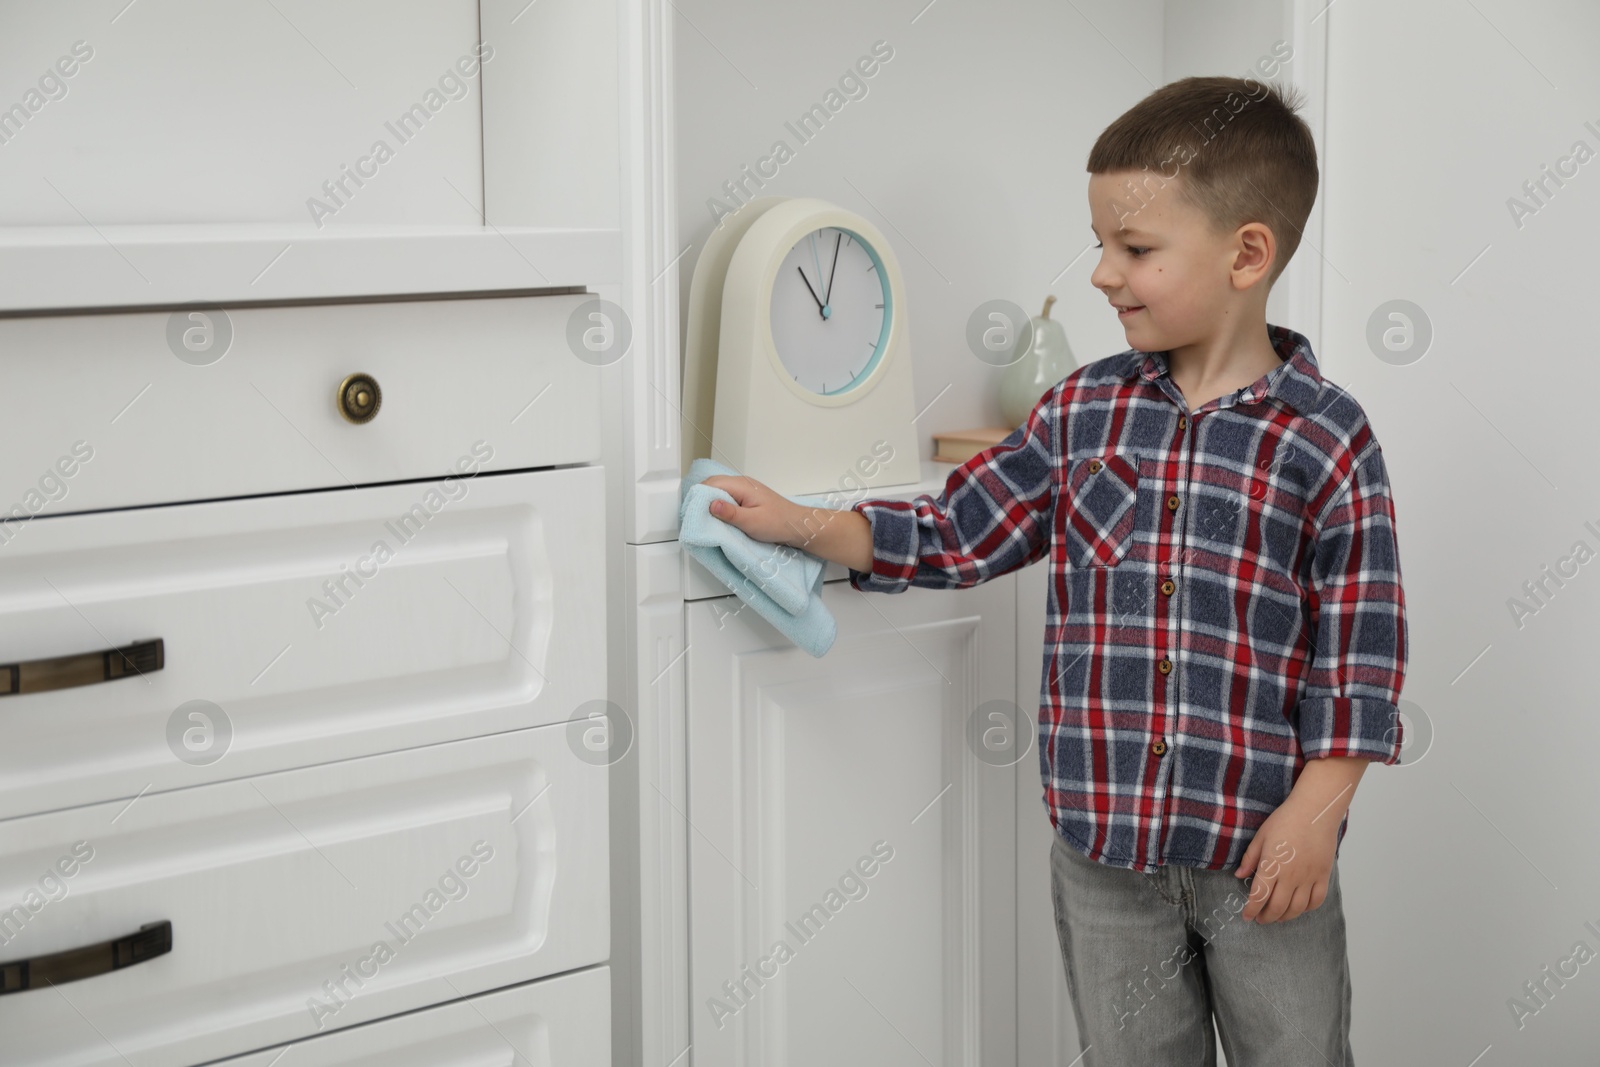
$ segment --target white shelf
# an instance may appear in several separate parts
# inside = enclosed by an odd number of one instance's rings
[[[177,305],[196,303],[229,305],[255,302],[599,286],[621,282],[621,243],[619,230],[567,230],[518,227],[390,226],[376,227],[264,224],[258,225],[54,226],[0,228],[0,312]]]

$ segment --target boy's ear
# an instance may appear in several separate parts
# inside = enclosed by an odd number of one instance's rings
[[[1236,230],[1236,253],[1232,273],[1237,288],[1250,288],[1260,280],[1270,278],[1277,251],[1276,237],[1270,227],[1260,222],[1248,222]]]

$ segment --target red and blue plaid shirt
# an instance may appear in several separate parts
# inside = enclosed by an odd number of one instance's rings
[[[1397,705],[1406,666],[1407,632],[1390,489],[1380,447],[1360,405],[1342,388],[1322,378],[1303,334],[1268,324],[1268,335],[1283,362],[1251,385],[1190,411],[1170,377],[1165,354],[1129,350],[1077,370],[1042,397],[1022,428],[952,471],[938,500],[925,494],[910,502],[862,500],[852,506],[871,523],[874,557],[871,572],[849,571],[855,589],[895,593],[909,587],[966,588],[1049,557],[1050,570],[1038,737],[1045,803],[1057,832],[1092,860],[1143,871],[1167,864],[1218,869],[1237,867],[1257,827],[1286,799],[1307,758],[1355,756],[1387,764],[1399,763],[1402,735]]]

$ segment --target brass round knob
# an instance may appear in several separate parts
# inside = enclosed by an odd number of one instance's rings
[[[382,398],[381,390],[373,377],[364,373],[354,373],[345,378],[338,388],[336,400],[341,415],[351,423],[362,424],[371,420],[378,412]]]

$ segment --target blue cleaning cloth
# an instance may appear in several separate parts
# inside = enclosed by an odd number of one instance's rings
[[[821,599],[824,561],[797,548],[755,540],[734,526],[713,516],[709,510],[714,500],[737,504],[728,492],[702,483],[710,475],[738,476],[735,471],[709,458],[695,459],[680,486],[680,541],[695,559],[775,627],[814,657],[824,656],[836,638],[836,622]],[[799,495],[788,499],[807,507],[832,508],[826,499]]]

